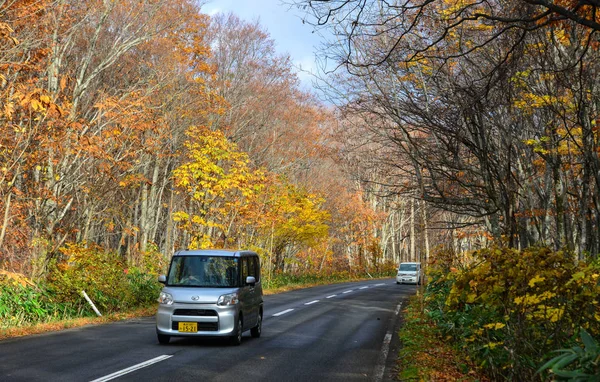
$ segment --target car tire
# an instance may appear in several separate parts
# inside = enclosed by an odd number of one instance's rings
[[[262,328],[262,312],[260,312],[258,318],[258,322],[256,326],[252,328],[251,329],[251,336],[254,338],[258,338],[261,336]]]
[[[165,335],[163,334],[157,333],[158,342],[161,344],[168,344],[170,340],[170,336],[169,335]]]
[[[234,346],[238,346],[240,345],[242,341],[243,323],[241,316],[240,318],[239,316],[238,321],[236,328],[235,334],[230,337],[230,344]]]

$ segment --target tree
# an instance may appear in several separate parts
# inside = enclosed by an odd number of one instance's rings
[[[525,246],[540,242],[597,253],[597,217],[595,196],[599,193],[593,169],[598,167],[597,133],[592,126],[597,118],[595,59],[598,53],[593,28],[573,21],[543,7],[539,1],[534,4],[437,1],[400,4],[358,1],[309,2],[320,25],[331,23],[342,44],[332,46],[325,54],[347,69],[349,76],[339,72],[327,78],[331,99],[338,103],[349,124],[359,122],[378,148],[374,163],[388,175],[368,181],[385,185],[390,195],[412,192],[438,209],[470,217],[469,222],[485,224],[496,240],[515,246]],[[574,9],[582,15],[593,11],[593,5],[580,3],[581,7]],[[578,222],[576,216],[585,216]]]
[[[551,28],[555,25],[577,25],[592,31],[600,31],[600,24],[596,19],[597,1],[570,1],[558,2],[542,0],[525,0],[509,2],[489,2],[446,0],[422,0],[414,2],[397,2],[357,0],[296,0],[291,3],[307,12],[306,21],[317,27],[332,26],[335,35],[343,41],[342,45],[331,44],[326,47],[333,52],[344,52],[337,57],[339,65],[346,65],[349,69],[380,65],[390,59],[408,61],[425,57],[449,58],[470,53],[500,40],[507,44],[504,35],[516,33],[522,35],[541,29]],[[471,40],[460,43],[459,53],[445,51],[446,40],[461,35],[463,31],[474,28],[480,30],[482,37],[477,43]],[[366,55],[362,54],[360,47],[365,41],[377,39],[384,42],[378,50]],[[404,52],[398,58],[398,51]]]
[[[174,171],[175,185],[184,191],[188,200],[188,206],[186,211],[179,211],[174,214],[174,218],[189,236],[189,248],[207,248],[212,247],[218,242],[226,246],[228,242],[227,239],[232,221],[246,203],[246,199],[251,198],[260,188],[258,181],[262,175],[259,171],[253,172],[249,169],[247,155],[239,151],[234,143],[229,142],[222,132],[209,130],[201,127],[192,127],[187,133],[189,140],[185,143],[188,150],[189,161],[184,163]]]

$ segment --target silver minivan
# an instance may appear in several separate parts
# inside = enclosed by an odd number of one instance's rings
[[[263,304],[259,257],[255,252],[242,250],[237,251],[227,250],[188,250],[176,252],[173,256],[167,275],[159,276],[158,281],[164,284],[158,300],[159,305],[156,317],[156,330],[159,343],[167,344],[172,336],[209,336],[228,337],[233,345],[240,345],[243,331],[250,330],[253,337],[259,338],[262,330]]]

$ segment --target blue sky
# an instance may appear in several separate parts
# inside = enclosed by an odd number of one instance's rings
[[[296,9],[290,9],[289,5],[282,4],[280,0],[208,0],[202,8],[203,12],[212,15],[216,13],[227,13],[232,12],[246,21],[253,21],[258,19],[261,25],[266,28],[274,41],[279,53],[288,53],[298,71],[298,76],[307,90],[311,88],[311,76],[299,70],[316,72],[315,51],[320,45],[320,36],[316,33],[312,33],[314,27],[302,23],[302,13]]]

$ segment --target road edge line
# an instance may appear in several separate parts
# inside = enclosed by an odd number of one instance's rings
[[[390,327],[385,335],[381,350],[378,359],[378,363],[375,370],[374,382],[382,382],[385,371],[386,362],[388,357],[390,345],[392,339],[393,331],[395,327],[394,323],[395,323],[400,312],[403,301],[400,301],[395,310],[394,314],[390,322]]]

